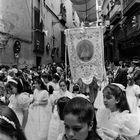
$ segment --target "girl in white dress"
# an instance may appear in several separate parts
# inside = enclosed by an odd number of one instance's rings
[[[48,136],[48,140],[56,140],[59,134],[59,128],[60,120],[59,116],[58,111],[57,101],[61,98],[63,97],[67,97],[71,99],[72,97],[73,99],[73,93],[69,92],[67,89],[67,85],[65,80],[63,79],[59,81],[59,84],[60,88],[59,92],[57,92],[55,91],[52,95],[51,97],[50,95],[52,106],[53,104],[53,112],[50,123],[49,128]]]
[[[66,97],[62,97],[58,99],[57,102],[57,110],[55,110],[55,114],[53,114],[52,119],[50,123],[50,127],[49,131],[48,140],[56,140],[59,135],[63,133],[64,133],[64,124],[63,111],[65,106],[68,102],[70,99],[71,98]]]
[[[134,83],[134,82],[133,78],[129,79],[128,80],[128,84],[126,90],[126,95],[127,99],[130,109],[131,112],[133,113],[137,113],[139,109],[139,101],[140,91],[140,87]]]
[[[114,140],[118,139],[120,140],[131,139],[137,136],[139,132],[139,125],[138,120],[136,116],[130,113],[130,110],[127,101],[125,93],[125,89],[123,85],[114,83],[111,83],[104,88],[103,92],[103,96],[104,104],[106,108],[102,109],[99,109],[97,112],[97,120],[98,132],[103,139],[104,140]]]
[[[22,127],[22,129],[26,129],[25,128],[27,122],[28,116],[28,110],[29,106],[31,99],[30,101],[29,93],[25,92],[24,92],[20,89],[22,89],[20,86],[19,81],[14,80],[10,80],[7,84],[6,86],[9,90],[10,89],[11,94],[12,94],[9,99],[9,101],[10,101],[8,106],[13,109],[13,110],[16,114],[19,120],[20,124]]]
[[[48,132],[48,128],[51,115],[51,106],[50,104],[48,92],[47,93],[46,87],[40,78],[36,78],[34,82],[35,89],[34,92],[33,99],[34,97],[33,102],[30,107],[29,110],[29,115],[27,123],[25,130],[25,134],[26,134],[28,140],[47,140]]]
[[[56,73],[52,76],[52,81],[51,86],[53,87],[54,91],[59,91],[60,88],[59,85],[60,76]]]
[[[54,106],[56,101],[60,98],[64,96],[71,98],[69,99],[73,98],[73,93],[69,92],[67,89],[67,84],[65,80],[63,79],[62,78],[59,82],[60,89],[57,91],[53,91],[53,93],[54,94],[50,95],[50,99],[53,106]]]

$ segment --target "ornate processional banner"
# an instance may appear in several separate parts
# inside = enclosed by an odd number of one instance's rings
[[[81,78],[84,83],[86,84],[90,84],[92,81],[93,77],[95,77],[100,81],[102,81],[104,72],[104,54],[103,35],[103,28],[101,27],[86,27],[82,28],[78,28],[70,29],[65,30],[66,38],[66,44],[68,48],[68,52],[70,65],[71,73],[74,84],[75,83]]]

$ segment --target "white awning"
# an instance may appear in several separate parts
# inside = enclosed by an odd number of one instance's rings
[[[96,9],[96,0],[71,0],[72,4],[73,2],[73,7],[76,11],[80,19],[80,21],[84,21],[82,22],[86,21],[89,22],[93,22],[97,20]]]

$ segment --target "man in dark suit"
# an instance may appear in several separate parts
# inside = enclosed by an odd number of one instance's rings
[[[127,84],[127,70],[120,67],[118,61],[116,62],[114,62],[114,76],[113,83],[119,83],[125,86],[126,88]]]

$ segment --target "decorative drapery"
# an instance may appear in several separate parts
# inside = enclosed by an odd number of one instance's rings
[[[73,7],[76,11],[79,17],[80,21],[87,22],[95,22],[97,19],[97,13],[96,4],[97,0],[71,0],[72,4],[73,2]]]
[[[86,3],[90,1],[91,0],[71,0],[72,3],[76,5],[86,4]]]
[[[101,27],[83,27],[85,28],[81,28],[69,29],[65,30],[66,38],[66,44],[68,48],[68,51],[70,66],[73,82],[75,83],[81,78],[84,83],[86,84],[90,84],[92,81],[93,77],[96,77],[100,82],[103,78],[104,70],[104,54],[103,35],[103,28]]]

